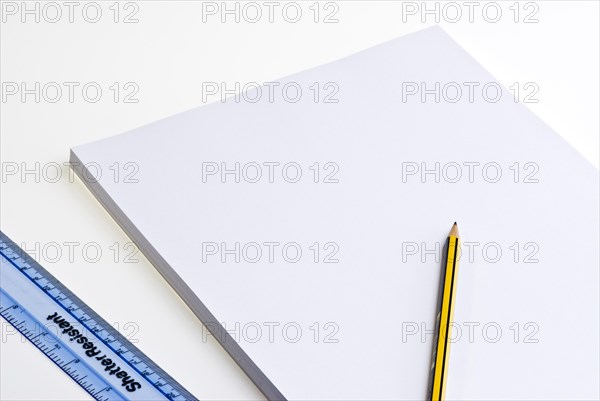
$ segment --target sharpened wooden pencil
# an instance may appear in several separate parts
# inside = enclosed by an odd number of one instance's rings
[[[448,368],[450,348],[450,330],[453,319],[457,278],[458,262],[460,257],[459,240],[459,234],[456,221],[451,228],[447,241],[445,257],[443,261],[443,267],[441,275],[441,279],[438,311],[436,321],[436,327],[431,369],[430,389],[429,400],[434,401],[441,401],[445,399],[446,384],[448,375]]]

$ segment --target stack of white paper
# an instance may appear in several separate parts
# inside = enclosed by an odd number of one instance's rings
[[[72,149],[71,162],[85,183],[203,322],[214,330],[225,347],[268,398],[311,399],[424,399],[427,390],[443,243],[453,221],[458,221],[463,243],[447,394],[448,399],[597,399],[599,395],[599,250],[598,171],[504,89],[483,68],[438,27],[394,40],[338,61],[279,80],[243,96],[197,108],[117,136]],[[104,173],[98,181],[90,179],[99,167],[106,173],[115,162],[132,166],[134,184]],[[233,335],[228,338],[221,324]]]

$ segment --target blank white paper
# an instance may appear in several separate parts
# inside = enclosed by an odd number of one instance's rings
[[[236,335],[251,364],[259,368],[288,400],[369,400],[425,399],[427,392],[441,263],[441,247],[454,220],[458,222],[463,244],[454,317],[457,327],[451,350],[447,399],[599,399],[599,252],[598,171],[502,87],[496,102],[495,84],[487,85],[487,99],[482,94],[484,85],[498,82],[440,28],[430,28],[374,47],[346,58],[278,80],[273,102],[266,87],[200,107],[107,139],[73,148],[72,162],[88,186],[146,253],[156,252],[155,265],[167,266],[186,284],[221,324]],[[288,83],[290,100],[296,87],[304,90],[297,103],[281,98],[281,88]],[[431,94],[412,94],[423,82]],[[97,169],[103,173],[96,182],[88,179]],[[454,103],[456,86],[462,88],[462,97]],[[115,179],[113,164],[117,163],[122,176]],[[439,86],[440,102],[435,101],[436,82]],[[191,296],[178,288],[184,300]],[[472,102],[467,88],[474,88]]]

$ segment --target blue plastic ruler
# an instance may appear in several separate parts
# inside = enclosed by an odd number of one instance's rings
[[[0,315],[6,320],[94,398],[98,400],[193,400],[197,399],[122,336],[110,325],[0,231]]]

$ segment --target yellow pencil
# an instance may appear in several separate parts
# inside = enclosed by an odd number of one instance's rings
[[[457,278],[458,262],[460,256],[458,227],[455,221],[452,227],[447,240],[446,252],[443,264],[444,268],[442,272],[440,289],[438,313],[436,320],[436,330],[431,369],[430,390],[430,395],[429,399],[432,401],[441,401],[445,399],[445,395],[448,372],[450,345],[450,330],[453,319]]]

